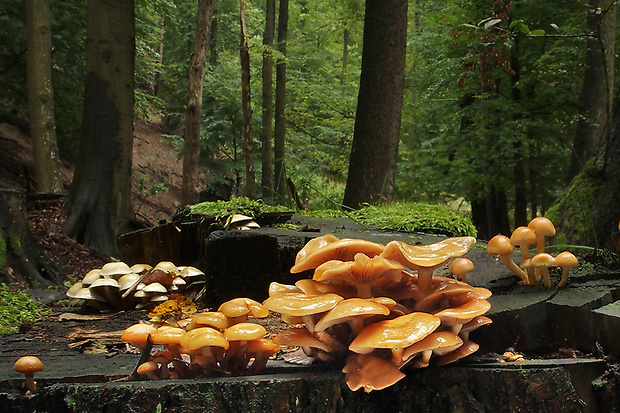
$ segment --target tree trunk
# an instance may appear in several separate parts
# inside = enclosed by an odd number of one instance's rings
[[[245,172],[245,195],[251,199],[256,198],[255,178],[254,167],[253,148],[252,125],[252,115],[250,85],[250,63],[249,44],[247,40],[245,22],[246,0],[240,0],[240,53],[241,75],[241,88],[244,130],[244,150]]]
[[[265,49],[263,53],[262,80],[262,118],[261,141],[261,149],[262,169],[261,176],[262,196],[264,201],[269,204],[273,202],[273,149],[272,145],[273,99],[273,55],[272,51],[275,27],[275,0],[266,0],[266,15],[263,42]]]
[[[341,79],[341,87],[344,92],[344,87],[346,83],[346,79],[348,62],[348,57],[349,35],[349,30],[345,27],[343,34],[343,45],[342,56]]]
[[[199,188],[198,177],[200,146],[201,120],[204,76],[209,35],[209,29],[213,11],[216,0],[199,0],[196,28],[192,54],[190,60],[186,115],[186,122],[184,134],[182,187],[182,205],[188,205],[197,203],[199,199]]]
[[[87,8],[86,76],[82,138],[80,142],[80,161],[77,165],[67,205],[68,217],[65,230],[68,235],[104,253],[117,256],[118,252],[117,237],[127,229],[132,214],[131,205],[131,179],[133,134],[134,78],[134,58],[135,54],[134,39],[134,4],[132,0],[89,0]]]
[[[353,140],[347,181],[344,198],[344,205],[357,209],[365,202],[376,204],[382,201],[390,202],[392,197],[396,159],[400,129],[404,83],[404,73],[406,50],[407,12],[407,0],[384,1],[380,0],[367,0],[365,11],[361,78]]]
[[[55,193],[63,191],[63,185],[60,170],[60,162],[57,145],[55,124],[51,70],[51,55],[52,51],[51,34],[51,21],[49,4],[48,0],[26,0],[28,35],[27,72],[29,110],[34,163],[38,192],[45,192]]]
[[[616,12],[615,1],[609,0],[590,0],[588,6],[587,26],[592,35],[586,42],[586,56],[585,69],[580,107],[580,118],[577,124],[573,146],[573,150],[568,172],[567,180],[571,181],[583,168],[585,164],[592,156],[599,155],[604,152],[609,140],[609,127],[613,100],[615,39],[616,33]]]
[[[286,198],[286,189],[285,150],[286,123],[285,114],[286,90],[286,63],[283,61],[279,61],[276,66],[275,116],[274,135],[274,171],[275,191],[282,202]],[[286,56],[286,45],[288,26],[288,0],[280,0],[278,27],[278,51],[284,56]]]

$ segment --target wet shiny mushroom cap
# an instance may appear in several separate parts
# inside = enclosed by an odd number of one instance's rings
[[[191,330],[195,328],[204,327],[211,327],[223,332],[230,324],[228,317],[224,314],[220,312],[200,312],[195,314],[191,318],[191,323],[187,326],[187,330]]]
[[[263,318],[268,316],[269,310],[262,304],[252,299],[240,297],[230,300],[221,304],[217,311],[223,313],[228,317],[237,321],[243,321],[248,318]]]
[[[328,344],[320,340],[315,336],[310,333],[306,328],[290,328],[277,334],[274,340],[275,343],[282,346],[298,347],[311,347],[319,349],[326,352],[330,352],[331,348]]]
[[[266,329],[262,326],[258,324],[252,323],[238,323],[228,328],[224,331],[224,335],[228,341],[246,341],[258,339],[263,338],[267,333]]]
[[[391,320],[386,320],[371,324],[364,328],[350,345],[349,350],[361,354],[367,354],[378,348],[386,348],[390,349],[399,348],[405,348],[422,339],[439,327],[441,323],[440,319],[434,315],[421,312],[416,312],[404,315]]]
[[[332,260],[325,263],[316,268],[313,278],[316,281],[322,282],[339,281],[356,287],[360,298],[369,298],[372,296],[371,291],[371,286],[376,283],[384,283],[387,281],[398,282],[402,276],[402,270],[406,268],[401,264],[386,259],[378,255],[371,258],[363,253],[356,253],[353,261],[342,261]]]
[[[181,338],[180,343],[182,347],[191,351],[206,347],[220,347],[226,349],[229,347],[229,343],[225,336],[220,332],[210,327],[200,327],[184,333],[186,334]]]
[[[44,366],[40,359],[34,356],[23,356],[16,361],[14,365],[14,371],[25,374],[33,374],[44,369]]]
[[[120,338],[125,342],[129,343],[139,348],[143,348],[147,341],[148,336],[154,334],[157,329],[153,325],[141,323],[139,323],[131,326],[124,330]]]
[[[537,240],[536,244],[537,246],[537,253],[541,253],[545,251],[545,237],[550,236],[554,236],[556,232],[555,228],[553,224],[548,218],[544,217],[537,217],[530,221],[527,227],[531,229],[535,232]]]
[[[273,312],[295,316],[306,316],[326,312],[333,308],[337,303],[343,300],[343,297],[330,293],[318,296],[313,296],[300,293],[286,293],[270,297],[263,303],[266,308]]]
[[[406,361],[410,359],[418,354],[422,353],[422,359],[419,367],[425,367],[428,363],[432,353],[441,355],[453,350],[463,344],[463,340],[457,335],[448,331],[442,331],[440,332],[434,332],[423,339],[406,348],[403,353],[403,359]]]
[[[328,244],[340,240],[332,234],[327,234],[322,236],[314,238],[307,242],[303,248],[298,252],[296,256],[295,263],[296,264],[303,260],[312,253]]]
[[[445,309],[434,314],[437,317],[441,320],[442,325],[449,326],[453,326],[458,324],[462,325],[470,321],[475,317],[479,316],[487,312],[491,308],[491,304],[486,299],[474,299],[458,307]]]
[[[299,260],[290,270],[291,273],[298,273],[315,268],[324,263],[331,260],[352,261],[357,253],[363,253],[370,257],[378,256],[383,251],[384,247],[383,245],[368,241],[359,239],[342,239],[327,244],[306,255],[303,259]]]
[[[181,338],[187,333],[184,329],[177,327],[167,326],[163,326],[158,328],[152,335],[152,340],[154,344],[169,345],[179,345]]]
[[[392,241],[386,245],[385,251],[380,255],[388,259],[394,260],[412,269],[416,270],[420,267],[433,267],[441,264],[451,258],[464,255],[477,240],[473,237],[452,237],[433,244],[418,246],[420,245],[412,245],[399,241]]]
[[[336,324],[346,323],[350,323],[354,331],[359,332],[363,327],[363,319],[377,315],[381,315],[386,316],[390,314],[390,310],[388,307],[370,299],[354,298],[350,298],[339,302],[318,321],[315,326],[315,331],[322,331]]]
[[[447,364],[455,362],[460,359],[465,357],[477,351],[479,347],[478,344],[471,341],[466,341],[455,350],[444,355],[440,356],[435,359],[434,365],[439,366],[443,366]]]

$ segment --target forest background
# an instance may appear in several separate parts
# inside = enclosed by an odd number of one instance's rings
[[[199,118],[199,189],[204,195],[262,197],[266,201],[307,208],[332,208],[346,203],[347,178],[357,173],[349,164],[362,94],[360,90],[366,21],[388,19],[367,11],[382,1],[340,0],[279,0],[272,0],[169,1],[110,1],[104,9],[98,0],[4,1],[0,9],[0,105],[3,119],[16,123],[29,116],[28,51],[30,12],[48,5],[51,73],[53,112],[53,130],[59,158],[76,165],[86,159],[82,145],[89,139],[105,143],[106,134],[86,127],[87,121],[109,123],[110,112],[88,112],[89,100],[99,100],[88,60],[89,43],[98,37],[95,27],[129,36],[129,54],[136,53],[131,67],[119,66],[131,77],[114,85],[132,89],[132,98],[120,115],[164,124],[179,132],[165,137],[182,149],[192,102],[188,96],[192,59],[196,59],[201,7],[209,7],[205,52]],[[402,108],[394,157],[396,170],[389,185],[368,196],[368,202],[418,201],[445,204],[470,214],[481,238],[503,233],[537,215],[553,213],[557,225],[568,222],[567,240],[596,246],[606,244],[620,217],[616,182],[618,154],[612,109],[617,96],[615,85],[615,1],[587,0],[408,1],[398,1],[407,25]],[[274,160],[272,139],[278,135],[278,91],[274,89],[275,103],[264,92],[266,78],[278,81],[278,67],[285,69],[283,118],[284,138]],[[119,233],[112,223],[88,228],[89,219],[75,210],[74,237],[88,241],[89,234]],[[109,193],[93,203],[111,213],[116,186],[131,165],[130,160],[110,174]],[[80,206],[80,176],[89,176],[77,168],[69,204]],[[265,75],[265,55],[271,57],[277,69]],[[275,107],[275,130],[264,114]],[[276,169],[267,185],[262,171]],[[272,22],[272,45],[265,26]],[[83,178],[84,186],[93,191],[92,181]],[[381,169],[371,159],[366,167]],[[100,249],[111,251],[115,248],[104,243]],[[105,21],[106,16],[130,17]]]

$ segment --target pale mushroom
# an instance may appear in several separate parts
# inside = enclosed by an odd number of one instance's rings
[[[510,243],[510,239],[504,235],[495,235],[489,242],[487,246],[487,253],[492,256],[497,257],[503,262],[505,266],[521,279],[523,285],[529,285],[529,279],[527,273],[522,269],[513,261],[511,256],[514,251],[514,246]]]
[[[92,283],[89,288],[93,296],[98,298],[102,301],[104,301],[114,308],[119,309],[123,308],[120,291],[119,292],[120,284],[115,278],[99,278]]]
[[[118,261],[119,262],[111,262],[107,263],[101,267],[100,275],[105,278],[112,278],[117,279],[126,274],[133,272],[129,266],[126,263]]]
[[[558,288],[562,288],[567,284],[570,268],[578,267],[578,261],[576,257],[571,253],[566,251],[559,254],[555,257],[555,265],[562,268],[562,276],[560,281],[557,286]]]
[[[100,278],[102,278],[101,273],[101,269],[92,269],[94,270],[90,270],[83,278],[81,282],[83,286],[86,287],[90,286],[94,281]]]

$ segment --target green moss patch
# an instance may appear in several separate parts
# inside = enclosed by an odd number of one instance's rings
[[[49,312],[47,308],[33,301],[28,293],[16,289],[5,284],[0,284],[0,334],[5,334],[17,332],[21,323],[28,322],[34,322],[46,316]]]

